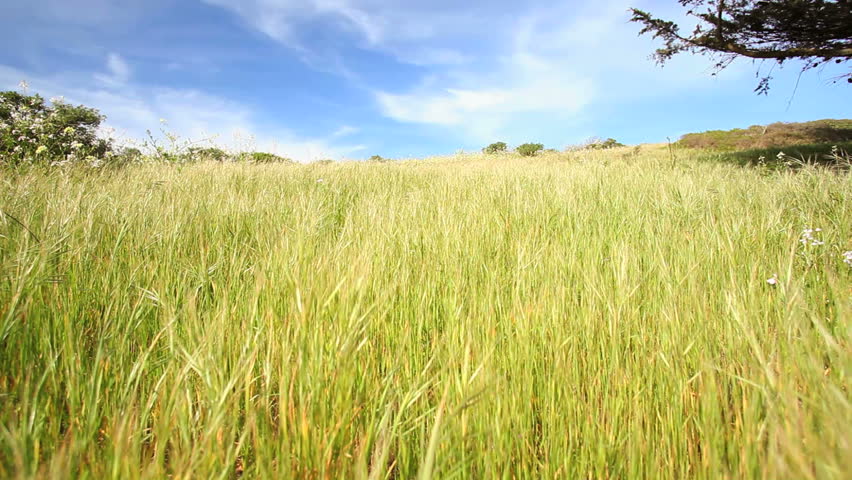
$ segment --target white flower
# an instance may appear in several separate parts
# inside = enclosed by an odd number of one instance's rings
[[[56,96],[58,97],[54,97],[50,98],[50,102],[53,104],[60,104],[64,103],[64,96]]]
[[[777,155],[777,159],[779,160],[783,160],[786,155],[785,155],[783,151],[779,151],[779,153]]]
[[[321,179],[317,179],[316,182],[317,183],[324,183],[324,179],[320,178]]]
[[[25,92],[27,92],[29,89],[29,85],[27,81],[25,80],[21,80],[19,83],[19,87]]]
[[[74,128],[69,126],[70,127],[66,127],[63,131],[64,134],[69,135],[73,134],[75,132]]]
[[[807,245],[816,246],[824,245],[824,242],[814,236],[814,233],[818,233],[823,230],[820,228],[812,229],[810,228],[806,228],[802,231],[799,242],[806,247]]]
[[[851,267],[852,267],[852,251],[847,251],[842,254],[842,255],[844,259],[844,263],[845,263]]]
[[[778,283],[778,279],[777,274],[773,274],[770,278],[766,280],[766,283],[772,286],[776,286]]]

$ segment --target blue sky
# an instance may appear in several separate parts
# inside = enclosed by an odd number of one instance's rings
[[[741,60],[714,77],[708,58],[680,56],[662,69],[647,58],[657,44],[650,38],[637,37],[638,26],[627,22],[631,5],[677,19],[681,10],[675,1],[603,0],[592,2],[405,0],[34,0],[0,3],[0,89],[17,89],[21,79],[45,97],[59,96],[100,109],[121,138],[142,138],[146,129],[159,130],[161,117],[169,130],[191,139],[212,137],[227,148],[266,150],[300,159],[427,156],[477,149],[496,140],[516,144],[534,140],[558,149],[593,136],[612,137],[626,143],[659,142],[689,132],[775,122],[849,117],[852,112],[852,86],[831,83],[831,78],[847,71],[840,66],[806,72],[799,80],[799,65],[791,63],[773,70],[774,83],[769,96],[754,95],[756,68],[772,68]]]

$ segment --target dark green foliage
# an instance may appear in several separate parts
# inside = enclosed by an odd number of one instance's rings
[[[110,164],[114,166],[121,166],[139,163],[144,159],[144,154],[140,149],[133,147],[121,147],[123,148],[118,148],[110,158]]]
[[[369,161],[374,162],[385,162],[390,161],[379,155],[372,155],[369,159]]]
[[[229,154],[223,150],[215,147],[197,148],[194,147],[189,149],[190,155],[196,160],[202,161],[206,160],[222,162],[229,160],[231,158]]]
[[[520,155],[527,157],[533,156],[535,155],[544,148],[544,145],[539,143],[526,143],[517,147],[516,150]]]
[[[848,0],[678,0],[687,9],[686,14],[699,20],[697,27],[689,34],[682,34],[678,25],[673,22],[657,18],[645,11],[632,8],[632,21],[644,25],[639,34],[648,33],[663,40],[664,46],[656,50],[654,56],[660,65],[682,51],[715,57],[717,71],[724,69],[736,58],[741,56],[755,59],[772,60],[781,63],[790,59],[805,60],[803,70],[815,68],[830,62],[840,63],[852,60],[852,3]],[[768,92],[771,77],[767,75],[761,79],[755,90],[760,93]],[[852,82],[852,73],[841,76]]]
[[[28,95],[13,91],[0,92],[0,162],[13,165],[24,163],[59,163],[85,161],[92,163],[99,161],[112,151],[111,140],[97,137],[97,130],[104,118],[97,110],[80,105],[76,106],[65,103],[57,98],[48,105],[40,95]]]
[[[707,148],[727,151],[757,149],[764,149],[774,147],[784,147],[794,145],[852,142],[852,120],[839,120],[828,119],[802,123],[785,123],[779,122],[764,126],[752,126],[746,129],[735,129],[726,131],[718,130],[696,133],[686,134],[677,142],[677,146],[693,148]]]
[[[502,153],[507,151],[507,144],[504,142],[495,142],[482,149],[483,153],[490,154]]]
[[[256,163],[295,163],[291,159],[279,156],[275,154],[264,152],[247,152],[239,155],[240,160]]]

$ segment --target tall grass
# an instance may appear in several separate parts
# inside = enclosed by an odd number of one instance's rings
[[[54,171],[2,177],[0,196],[0,477],[166,478],[847,478],[852,468],[852,411],[849,388],[852,268],[844,264],[841,253],[852,248],[852,175],[809,168],[792,173],[763,172],[646,150],[638,153],[589,152],[522,159],[472,156],[386,164],[142,166],[98,174]],[[824,245],[802,245],[798,240],[804,227],[820,227]]]

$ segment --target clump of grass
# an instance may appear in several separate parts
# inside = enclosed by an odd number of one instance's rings
[[[684,150],[673,163],[664,150],[644,147],[627,160],[617,151],[578,152],[557,163],[551,155],[494,162],[485,155],[380,164],[342,163],[329,166],[231,163],[143,164],[112,171],[35,170],[2,178],[0,193],[0,477],[179,478],[415,478],[843,478],[850,469],[850,265],[852,176],[805,166],[797,175],[698,161],[697,154]]]

